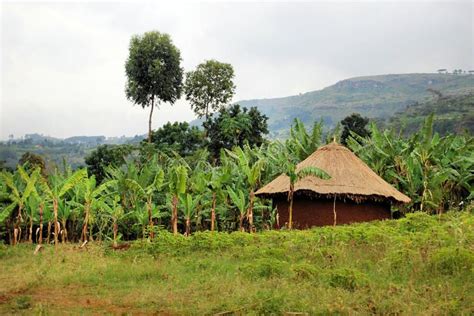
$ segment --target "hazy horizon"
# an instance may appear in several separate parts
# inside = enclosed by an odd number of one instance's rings
[[[470,70],[474,68],[473,31],[473,3],[469,1],[445,2],[392,3],[384,2],[342,3],[279,3],[153,3],[149,2],[25,3],[2,2],[0,139],[6,139],[11,133],[17,137],[27,134],[36,133],[57,137],[104,135],[108,137],[141,135],[147,132],[148,111],[126,100],[124,63],[127,57],[130,36],[152,30],[157,30],[170,34],[175,44],[181,51],[185,71],[191,70],[202,61],[212,59],[230,63],[235,67],[237,91],[233,101],[252,99],[281,97],[318,90],[349,77],[402,73],[433,73],[439,68]],[[173,106],[164,103],[153,117],[153,128],[158,127],[169,121],[191,121],[195,116],[183,97]]]

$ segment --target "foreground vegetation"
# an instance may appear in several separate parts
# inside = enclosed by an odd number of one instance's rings
[[[32,255],[34,246],[25,243],[15,247],[0,247],[0,313],[25,312],[60,313],[66,310],[72,313],[128,313],[191,314],[200,315],[229,311],[245,314],[281,314],[285,312],[306,312],[310,314],[340,313],[345,314],[393,313],[406,314],[468,314],[472,312],[474,297],[474,215],[468,212],[451,212],[440,216],[431,216],[424,213],[413,213],[402,219],[345,226],[318,228],[306,231],[267,231],[255,234],[204,232],[195,234],[190,237],[174,236],[165,231],[159,232],[154,241],[135,241],[128,250],[113,251],[107,243],[92,243],[82,249],[75,245],[61,245],[56,252],[52,246],[48,246],[36,256]]]

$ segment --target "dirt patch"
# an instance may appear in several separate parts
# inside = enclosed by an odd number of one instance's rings
[[[6,295],[0,295],[0,304],[10,303],[13,299],[22,295],[27,295],[31,297],[31,301],[36,305],[40,305],[48,311],[55,312],[55,311],[62,312],[86,311],[95,314],[122,314],[145,315],[171,315],[169,312],[155,311],[148,309],[142,309],[132,306],[124,306],[122,301],[106,298],[97,297],[93,294],[95,289],[92,287],[89,289],[85,287],[71,286],[60,288],[50,288],[42,287],[33,289],[29,291],[18,291],[12,292]],[[91,294],[83,294],[89,290]]]

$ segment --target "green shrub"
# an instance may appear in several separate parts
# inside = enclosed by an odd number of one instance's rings
[[[431,216],[424,212],[416,212],[407,214],[405,218],[398,220],[399,227],[401,231],[412,232],[422,232],[428,230],[432,228],[436,225],[437,219],[435,216]]]
[[[474,266],[474,254],[470,251],[464,248],[456,247],[444,247],[435,252],[431,257],[429,267],[434,270],[442,274],[451,275],[463,272],[471,273],[471,270]]]
[[[342,268],[340,269],[336,269],[330,272],[329,279],[329,283],[332,287],[336,287],[345,289],[351,291],[353,291],[361,286],[366,285],[366,277],[360,272],[356,270],[347,268]]]
[[[394,275],[403,277],[405,273],[409,271],[413,266],[413,262],[419,258],[419,252],[408,248],[397,248],[397,249],[389,253],[384,260],[388,265],[392,272],[394,272]]]
[[[247,264],[242,265],[239,269],[244,275],[252,279],[265,278],[276,277],[285,275],[289,273],[288,263],[274,258],[255,259],[254,262]]]
[[[31,301],[31,297],[29,296],[20,296],[15,299],[15,306],[16,308],[21,310],[28,309],[32,306]]]
[[[291,266],[291,270],[293,273],[295,278],[299,280],[315,280],[319,277],[320,277],[321,273],[320,269],[319,269],[313,265],[306,263],[296,263],[298,264],[294,264]]]

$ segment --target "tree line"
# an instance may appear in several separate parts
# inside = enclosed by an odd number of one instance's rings
[[[218,160],[214,161],[211,153],[205,146],[183,157],[172,149],[147,151],[136,148],[121,155],[121,162],[103,165],[102,180],[85,168],[74,171],[67,165],[49,174],[42,174],[41,168],[27,163],[13,172],[2,171],[0,186],[0,212],[1,238],[13,244],[22,240],[39,243],[96,240],[110,240],[114,242],[144,238],[153,239],[159,230],[169,230],[176,234],[190,234],[196,231],[255,231],[271,229],[285,224],[278,222],[278,216],[270,201],[254,197],[254,191],[283,172],[296,180],[305,174],[296,175],[294,166],[323,144],[338,139],[341,135],[324,135],[322,123],[317,122],[308,130],[299,120],[295,120],[288,139],[284,141],[267,141],[259,145],[246,144],[228,149],[221,149]],[[430,213],[440,213],[452,209],[462,209],[472,203],[473,193],[474,143],[471,135],[450,135],[442,137],[432,131],[432,116],[425,121],[418,132],[406,139],[389,130],[381,131],[372,123],[369,136],[363,137],[352,132],[347,141],[348,146],[378,174],[412,199],[411,205],[393,210],[405,212],[422,211]],[[316,170],[316,176],[325,176]]]

